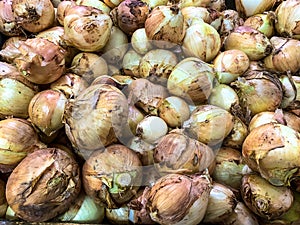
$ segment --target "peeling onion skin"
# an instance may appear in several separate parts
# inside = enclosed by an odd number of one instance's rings
[[[49,220],[66,211],[77,197],[81,189],[80,170],[79,166],[75,160],[69,154],[62,150],[54,148],[46,148],[35,151],[22,160],[10,175],[6,187],[6,191],[7,201],[9,205],[19,218],[21,218],[29,222],[41,222]]]

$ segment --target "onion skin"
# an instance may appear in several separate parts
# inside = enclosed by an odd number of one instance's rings
[[[246,205],[256,214],[261,217],[269,220],[273,219],[278,218],[286,212],[291,208],[293,201],[293,195],[291,190],[287,187],[278,187],[274,186],[260,176],[256,174],[248,174],[243,176],[242,180],[241,191],[241,195]]]
[[[8,207],[8,204],[6,198],[5,192],[6,186],[6,182],[4,180],[0,180],[0,216],[2,219],[5,215]]]
[[[15,19],[12,6],[13,0],[4,0],[0,2],[0,32],[5,35],[8,36],[18,36],[22,34],[22,30]]]
[[[22,160],[10,175],[6,187],[6,195],[8,204],[16,214],[19,217],[29,222],[42,222],[53,218],[67,210],[76,198],[81,190],[81,184],[79,166],[75,160],[67,153],[59,149],[53,148],[46,148],[35,151]]]
[[[95,151],[85,162],[82,169],[83,177],[83,184],[85,192],[91,197],[92,197],[97,204],[100,204],[110,209],[114,209],[118,208],[130,200],[136,193],[142,182],[142,164],[135,152],[123,145],[117,144],[109,146],[102,151],[102,150]]]
[[[293,179],[299,176],[298,170],[300,165],[300,153],[299,149],[300,141],[299,133],[293,129],[284,125],[276,123],[269,123],[260,126],[252,130],[245,139],[242,148],[243,161],[253,170],[259,172],[261,176],[267,180],[272,184],[276,186],[289,186],[292,179]]]
[[[271,9],[278,1],[278,0],[261,0],[253,2],[254,1],[248,0],[235,0],[235,5],[238,12],[242,17],[248,17],[257,14],[262,13]],[[283,1],[281,0],[280,0],[279,1]]]

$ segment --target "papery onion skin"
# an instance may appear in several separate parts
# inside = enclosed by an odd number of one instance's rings
[[[282,1],[282,3],[276,8],[275,12],[277,19],[275,25],[276,30],[279,34],[280,36],[289,37],[297,39],[300,39],[300,29],[299,18],[300,20],[299,14],[300,6],[299,1],[295,0],[290,0],[286,1]]]
[[[259,175],[255,174],[248,174],[243,176],[242,181],[241,190],[241,194],[242,198],[247,206],[256,214],[261,217],[269,220],[278,218],[286,212],[292,206],[293,200],[293,195],[291,190],[287,187],[278,187],[274,186],[267,181]]]
[[[84,157],[88,157],[94,150],[98,150],[117,141],[117,137],[121,138],[122,132],[122,127],[127,123],[128,113],[128,105],[126,97],[118,88],[108,84],[97,84],[90,86],[86,89],[67,107],[65,115],[65,127],[67,135],[71,141],[73,146],[78,152],[78,153]]]
[[[122,68],[125,74],[134,77],[138,77],[140,76],[139,69],[140,62],[142,58],[142,55],[138,54],[135,50],[131,49],[125,53],[125,54],[122,61]]]
[[[10,175],[6,187],[6,195],[9,206],[13,209],[17,216],[29,222],[42,222],[53,218],[67,210],[76,198],[81,189],[80,168],[76,161],[67,153],[59,149],[53,148],[43,148],[32,153],[22,160]]]
[[[242,148],[243,161],[253,170],[259,172],[261,176],[267,180],[272,184],[276,186],[281,186],[285,185],[288,186],[293,178],[299,176],[298,172],[300,164],[300,150],[299,152],[300,140],[299,133],[293,129],[284,125],[276,123],[269,123],[260,126],[252,130],[245,139]]]
[[[121,206],[130,200],[136,193],[142,182],[142,164],[135,152],[123,145],[117,144],[109,146],[103,150],[95,151],[85,162],[82,169],[83,177],[83,184],[85,192],[91,197],[92,197],[97,204],[100,204],[110,209],[115,209]]]
[[[0,2],[0,9],[1,7],[0,16],[0,32],[5,35],[8,36],[18,36],[22,34],[22,30],[15,19],[12,6],[13,0],[4,0]]]
[[[109,15],[96,8],[88,6],[78,5],[70,8],[66,13],[64,19],[65,39],[68,44],[82,51],[89,52],[93,52],[101,50],[107,42],[110,36],[113,23]]]
[[[63,26],[64,26],[64,19],[66,15],[68,10],[72,7],[76,5],[76,2],[74,1],[62,1],[58,4],[56,14],[56,18],[59,24]]]
[[[257,14],[262,13],[265,11],[267,11],[273,7],[278,1],[279,0],[264,0],[254,1],[256,2],[249,0],[235,0],[235,2],[236,8],[240,15],[242,15],[242,17],[248,17]]]
[[[76,4],[79,5],[91,6],[97,8],[101,10],[105,13],[109,14],[111,12],[111,8],[105,3],[104,2],[104,1],[87,0],[76,0]]]

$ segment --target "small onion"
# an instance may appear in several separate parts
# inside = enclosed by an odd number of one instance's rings
[[[159,117],[155,116],[149,116],[147,117],[146,117],[137,124],[136,130],[136,134],[137,136],[142,138],[145,141],[151,144],[153,144],[157,142],[161,138],[165,135],[166,135],[168,131],[168,127],[164,120]]]
[[[111,17],[112,17],[114,24],[122,30],[125,34],[132,35],[134,31],[140,28],[143,28],[147,17],[150,11],[149,6],[144,2],[140,0],[124,0],[116,7],[110,12]]]
[[[277,123],[268,123],[257,127],[251,131],[245,139],[242,148],[243,159],[252,170],[259,172],[261,176],[267,180],[272,184],[276,186],[289,185],[290,181],[295,177],[298,177],[298,169],[300,165],[299,158],[300,153],[299,149],[300,143],[299,133],[290,127]]]
[[[200,142],[185,135],[182,130],[173,130],[161,138],[156,145],[153,154],[155,168],[159,171],[160,174],[174,173],[185,174],[192,174],[202,172],[206,169],[211,168],[209,169],[213,170],[215,163],[214,158],[214,153],[212,149],[206,145]]]
[[[202,103],[206,102],[210,94],[211,94],[214,83],[215,77],[215,73],[212,67],[207,63],[198,58],[194,57],[189,57],[182,60],[175,66],[170,75],[167,82],[167,87],[170,93],[173,95],[180,97],[184,99],[189,103],[193,102],[195,104]]]
[[[139,77],[140,75],[139,68],[140,62],[142,58],[142,55],[138,54],[135,50],[131,49],[125,53],[125,54],[122,61],[122,68],[125,74],[131,76],[135,77]]]
[[[248,57],[243,51],[235,49],[230,50],[224,51],[218,54],[213,61],[214,68],[216,73],[216,77],[220,83],[227,84],[237,79],[237,77],[242,76],[244,72],[248,69],[250,62],[249,58]]]
[[[153,47],[151,43],[152,41],[149,40],[146,34],[145,28],[140,28],[136,30],[135,30],[132,35],[131,38],[131,43],[132,47],[137,53],[141,54],[145,54],[153,48],[151,47]]]
[[[5,35],[8,36],[17,36],[22,34],[22,30],[18,23],[15,19],[13,11],[12,4],[13,0],[4,0],[0,2],[0,32]]]
[[[286,1],[282,1],[282,3],[276,8],[275,12],[277,20],[276,19],[275,27],[280,36],[291,37],[296,39],[300,39],[300,28],[299,21],[300,17],[299,14],[300,6],[299,1],[295,0],[288,0]]]
[[[142,165],[136,153],[125,146],[119,144],[115,144],[109,146],[103,150],[94,151],[94,152],[85,162],[82,169],[84,191],[98,204],[100,204],[110,209],[114,209],[118,208],[129,201],[136,193],[142,182]]]
[[[196,107],[196,108],[192,113],[189,120],[185,121],[183,126],[188,133],[193,137],[199,141],[205,144],[212,146],[221,143],[224,139],[230,133],[233,128],[234,124],[234,119],[233,115],[224,109],[217,106],[211,105],[207,105],[203,104]]]
[[[213,26],[206,23],[201,19],[193,19],[189,27],[187,28],[185,36],[183,40],[182,46],[184,52],[187,57],[197,57],[206,62],[209,62],[214,59],[219,52],[221,45],[221,41],[220,36],[216,29]]]
[[[161,48],[170,48],[177,44],[181,44],[186,33],[187,25],[181,12],[181,11],[177,5],[162,5],[158,6],[151,10],[145,22],[145,29],[147,36],[150,40],[154,40],[153,44]]]
[[[75,47],[81,51],[92,52],[101,50],[106,44],[110,37],[112,27],[113,23],[109,15],[96,8],[89,6],[78,5],[72,7],[67,11],[63,21],[65,31],[65,35],[64,37],[68,45]]]
[[[266,68],[276,71],[282,72],[289,71],[293,73],[297,72],[300,68],[300,40],[293,39],[281,37],[274,36],[272,37],[271,37],[270,41],[273,46],[273,50],[270,55],[267,56],[264,60],[264,64]]]
[[[7,180],[6,191],[7,202],[17,216],[26,221],[31,222],[41,222],[49,220],[66,211],[71,205],[77,197],[81,189],[81,183],[79,166],[73,157],[64,151],[56,148],[45,148],[43,149],[37,150],[25,157],[12,172]]]
[[[257,14],[262,13],[271,9],[278,1],[279,0],[260,0],[256,1],[248,0],[235,0],[236,10],[237,8],[238,13],[242,15],[242,17],[248,17]]]
[[[28,107],[29,117],[34,126],[39,130],[48,136],[50,136],[64,126],[63,122],[63,118],[65,109],[67,103],[67,99],[63,93],[55,90],[48,89],[42,91],[38,93],[32,98]]]
[[[261,217],[269,220],[277,218],[287,212],[292,205],[293,201],[293,195],[291,190],[287,187],[278,187],[274,186],[260,176],[256,174],[248,174],[244,175],[242,179],[241,192],[242,199],[249,208],[251,210],[256,214]]]
[[[37,1],[33,0],[25,0],[27,1],[19,0],[13,0],[12,2],[12,6],[15,19],[18,23],[18,25],[22,27],[25,30],[34,33],[36,33],[46,29],[53,25],[55,20],[55,12],[54,7],[51,1],[52,0],[41,0]]]
[[[190,110],[188,105],[187,102],[179,97],[175,96],[170,96],[166,98],[162,101],[162,102],[158,109],[159,117],[163,119],[167,124],[170,127],[181,127],[184,121],[185,121],[189,118],[190,114]]]
[[[270,41],[267,37],[267,36],[255,29],[247,26],[239,26],[227,36],[224,42],[225,51],[226,50],[237,49],[242,51],[246,53],[250,60],[260,60],[262,59],[271,53],[272,49],[272,45]]]
[[[81,52],[77,54],[76,54],[72,60],[71,65],[69,69],[71,72],[76,74],[80,76],[86,80],[89,84],[97,77],[102,75],[106,75],[108,72],[108,66],[106,60],[102,57],[95,53],[87,52]]]

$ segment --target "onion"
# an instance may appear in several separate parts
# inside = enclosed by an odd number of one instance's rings
[[[18,25],[22,27],[25,30],[34,33],[36,33],[46,29],[53,25],[55,20],[55,14],[54,7],[51,1],[52,0],[38,0],[40,1],[32,0],[13,0],[12,3],[12,7],[15,19],[18,23]]]
[[[197,6],[186,6],[181,9],[182,14],[184,17],[184,19],[189,23],[187,24],[191,24],[191,23],[194,18],[198,18],[203,20],[205,22],[209,24],[212,22],[212,17],[210,9],[205,7]]]
[[[219,52],[221,45],[221,41],[220,36],[216,29],[212,26],[206,23],[201,19],[194,18],[192,21],[188,28],[187,28],[185,36],[183,40],[182,46],[184,52],[187,57],[197,57],[206,62],[209,62],[214,59]]]
[[[246,53],[250,60],[260,60],[262,59],[271,53],[272,49],[272,45],[270,41],[267,37],[267,36],[255,29],[247,26],[239,26],[233,31],[228,35],[224,42],[224,44],[225,50],[229,50],[236,49],[240,50]]]
[[[270,41],[273,46],[273,50],[270,55],[269,55],[264,59],[264,63],[265,67],[274,71],[284,72],[289,70],[292,74],[293,73],[297,72],[300,68],[300,59],[299,61],[300,55],[299,51],[300,47],[300,40],[293,39],[281,37],[273,36],[270,40]]]
[[[123,127],[127,122],[128,108],[127,100],[124,94],[114,86],[106,84],[95,84],[97,85],[92,85],[84,90],[67,108],[65,114],[65,125],[66,133],[70,140],[73,146],[81,156],[85,158],[89,156],[94,150],[98,150],[115,142],[121,135]]]
[[[236,8],[240,15],[242,15],[242,17],[248,17],[257,14],[262,13],[271,9],[277,2],[281,1],[283,0],[264,0],[254,1],[256,2],[249,0],[235,0],[235,2]]]
[[[124,0],[116,7],[112,10],[110,14],[113,20],[114,24],[122,30],[125,34],[132,35],[134,31],[140,28],[143,28],[145,24],[146,19],[150,11],[149,6],[144,2],[140,0]]]
[[[46,148],[37,150],[25,157],[18,165],[9,176],[6,187],[6,195],[8,204],[16,214],[17,216],[26,221],[31,222],[41,222],[49,220],[66,211],[71,205],[77,197],[81,189],[81,184],[79,166],[75,160],[67,153],[62,150],[54,148]]]
[[[125,54],[122,61],[122,68],[125,74],[134,77],[139,77],[140,75],[139,68],[140,62],[142,58],[142,55],[138,54],[135,50],[131,49],[125,53]]]
[[[12,73],[17,72],[17,68],[12,64],[4,62],[0,62],[0,76],[6,75]]]
[[[76,0],[76,4],[79,5],[91,6],[99,9],[105,13],[109,14],[111,10],[111,9],[107,4],[102,1],[88,0]]]
[[[242,148],[242,152],[245,163],[253,170],[259,172],[261,176],[267,180],[272,184],[276,186],[289,185],[291,180],[298,176],[298,169],[300,164],[299,159],[300,152],[299,149],[300,141],[298,132],[291,128],[281,124],[275,123],[269,123],[257,127],[251,131],[245,139]]]
[[[4,0],[0,2],[0,29],[1,33],[7,36],[17,36],[22,34],[22,30],[15,18],[12,6],[13,0]]]
[[[31,100],[35,94],[39,91],[39,87],[30,82],[23,76],[17,72],[13,72],[6,75],[0,76],[0,118],[5,118],[9,116],[12,116],[20,118],[28,118],[28,107]]]
[[[260,176],[256,174],[248,174],[243,176],[242,180],[241,191],[241,195],[246,205],[256,214],[261,217],[269,220],[277,218],[285,213],[292,206],[293,200],[293,195],[291,190],[287,187],[278,187],[274,186]]]
[[[5,193],[6,183],[5,181],[1,179],[0,182],[0,215],[2,219],[5,216],[8,206]]]
[[[192,103],[197,104],[206,102],[210,94],[211,94],[215,78],[215,73],[212,67],[207,63],[198,58],[194,57],[189,57],[182,60],[175,66],[170,75],[167,82],[167,88],[171,94],[185,99],[188,103]]]
[[[111,29],[113,24],[111,19],[109,15],[96,8],[89,6],[78,5],[70,8],[66,13],[63,24],[64,24],[65,35],[64,37],[68,45],[75,47],[81,51],[92,52],[101,50],[106,44],[109,39],[111,33]]]
[[[129,208],[126,204],[118,208],[113,209],[105,208],[105,213],[106,219],[111,223],[109,224],[124,225],[130,225],[129,216]]]
[[[162,174],[174,173],[185,174],[192,174],[202,172],[206,169],[210,168],[210,169],[214,168],[215,163],[214,158],[214,153],[212,149],[206,145],[198,141],[187,136],[180,130],[175,129],[170,132],[161,138],[156,145],[153,154],[155,168]]]
[[[118,208],[129,201],[136,193],[142,182],[142,170],[141,163],[136,153],[123,145],[116,144],[109,146],[102,151],[102,150],[95,151],[85,162],[82,169],[83,183],[84,189],[87,194],[94,199],[95,202],[104,206],[109,209]]]
[[[288,108],[296,103],[297,91],[297,89],[290,74],[289,73],[286,75],[281,75],[279,78],[283,88],[283,96],[280,108],[284,109]]]
[[[296,39],[300,39],[300,29],[299,18],[300,20],[299,14],[300,6],[299,1],[295,0],[289,0],[287,1],[282,1],[280,5],[276,8],[275,12],[277,20],[276,19],[275,27],[280,36],[291,37]]]
[[[197,140],[201,142],[210,146],[213,146],[221,143],[226,136],[230,133],[233,128],[234,124],[234,119],[233,115],[224,109],[217,106],[212,105],[208,105],[202,104],[204,105],[198,105],[191,115],[189,120],[185,121],[183,126],[188,133]]]
[[[152,9],[147,18],[145,22],[145,29],[147,36],[150,40],[154,40],[153,44],[154,44],[160,48],[172,48],[177,44],[181,44],[185,35],[186,29],[187,29],[187,25],[181,12],[181,11],[177,5],[162,5],[156,7]]]
[[[189,0],[184,0],[182,1],[181,1],[179,5],[180,7],[181,8],[182,8],[190,6],[203,7],[208,7],[211,3],[211,1],[209,0],[195,0],[197,1]]]
[[[89,84],[97,77],[99,76],[108,74],[108,66],[106,60],[102,57],[95,53],[87,52],[81,52],[77,54],[76,54],[72,60],[71,65],[69,69],[71,72],[76,74],[80,76],[86,80]]]
[[[64,26],[64,19],[66,15],[68,10],[72,7],[76,5],[76,2],[74,1],[62,1],[58,4],[56,14],[56,18],[59,24],[63,26]]]
[[[34,126],[39,130],[48,136],[50,136],[64,126],[63,122],[63,118],[65,109],[67,103],[67,99],[63,93],[59,91],[48,89],[49,90],[44,90],[36,94],[31,100],[28,107],[29,117]]]
[[[152,41],[149,40],[146,33],[145,28],[139,28],[132,33],[131,38],[131,43],[132,47],[137,53],[141,54],[145,54],[152,49]]]

